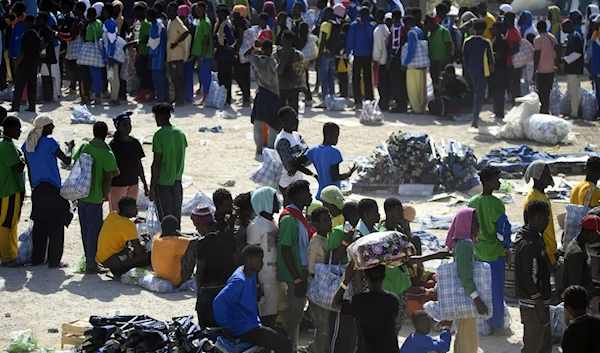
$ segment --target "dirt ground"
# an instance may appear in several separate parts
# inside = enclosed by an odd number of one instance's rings
[[[117,310],[122,314],[145,314],[162,319],[188,314],[195,314],[195,294],[191,292],[171,294],[158,294],[114,281],[105,276],[74,274],[73,269],[51,270],[44,266],[12,269],[0,268],[0,276],[6,279],[6,289],[0,293],[0,348],[9,344],[9,332],[30,328],[39,339],[39,346],[60,349],[60,334],[47,332],[52,328],[60,328],[63,323],[88,318],[92,315],[107,315]],[[189,106],[177,108],[172,122],[184,129],[188,136],[185,175],[192,178],[193,183],[184,190],[185,197],[190,198],[200,189],[209,195],[229,179],[235,181],[235,186],[229,188],[233,195],[252,190],[256,186],[247,178],[260,163],[253,158],[255,149],[250,121],[250,109],[233,105],[237,116],[233,119],[218,118],[215,109]],[[364,126],[359,123],[359,114],[349,110],[342,112],[328,112],[308,107],[300,122],[299,130],[309,145],[319,144],[322,139],[321,129],[324,122],[333,121],[342,127],[338,146],[345,158],[341,171],[346,170],[353,158],[370,155],[375,147],[385,141],[390,132],[400,130],[415,133],[427,133],[437,142],[450,138],[471,146],[479,157],[493,148],[526,143],[539,150],[547,150],[554,146],[543,146],[527,141],[502,141],[485,134],[472,134],[467,131],[469,123],[459,123],[426,115],[386,114],[382,126]],[[132,119],[134,137],[144,137],[147,143],[157,128],[151,113],[151,106],[130,101],[118,107],[95,107],[90,110],[99,119],[113,127],[111,118],[124,110],[137,109]],[[68,96],[59,104],[43,104],[39,110],[52,116],[56,126],[54,137],[62,142],[66,129],[73,129],[76,145],[92,136],[92,127],[88,125],[71,125],[70,118],[74,96]],[[480,351],[488,353],[515,352],[520,348],[522,330],[517,307],[510,308],[513,335],[509,337],[480,337]],[[575,139],[558,147],[563,152],[581,152],[588,143],[596,143],[598,123],[581,122],[574,125]],[[78,221],[74,220],[66,232],[63,260],[73,264],[83,252]],[[458,208],[448,206],[448,200],[437,202],[425,202],[400,196],[403,202],[415,204],[418,215],[454,215]],[[513,192],[514,203],[506,206],[511,221],[522,223],[522,208],[524,197]],[[347,199],[358,200],[364,197],[374,197],[381,206],[386,197],[395,195],[384,189],[370,194],[352,194]],[[26,221],[31,209],[30,201],[26,200],[18,233],[25,231],[28,226]],[[490,106],[486,104],[482,126],[497,126],[501,123],[490,118]],[[30,129],[34,114],[23,112],[19,115],[26,130]],[[150,173],[151,146],[144,143],[146,174]],[[202,127],[222,126],[224,133],[197,132]],[[414,330],[408,321],[400,333],[401,341]],[[564,203],[554,203],[554,215],[564,212]],[[193,231],[191,221],[184,219],[182,231]],[[310,342],[310,335],[303,334],[303,344]],[[310,180],[315,193],[317,188],[316,180]],[[63,181],[69,173],[65,170],[61,170]],[[27,135],[24,131],[19,142],[19,146]],[[435,231],[436,235],[445,236],[445,231]],[[517,184],[523,184],[522,180],[512,180]],[[420,224],[414,224],[413,229],[419,229]],[[577,175],[571,180],[581,180]],[[106,204],[105,215],[109,212]],[[589,83],[583,85],[589,89]]]

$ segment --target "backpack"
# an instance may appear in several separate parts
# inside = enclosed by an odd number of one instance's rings
[[[325,44],[325,48],[331,53],[335,55],[339,54],[341,30],[341,26],[338,24],[330,21],[331,25],[332,25],[331,32],[328,39],[326,40]],[[344,41],[344,51],[345,49],[345,39]]]

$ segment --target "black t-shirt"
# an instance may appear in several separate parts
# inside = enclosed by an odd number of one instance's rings
[[[55,53],[54,48],[54,36],[52,30],[47,26],[43,26],[39,31],[39,36],[42,43],[48,43],[44,55],[40,54],[40,61],[45,64],[53,64],[58,63]]]
[[[144,152],[140,143],[137,139],[129,137],[131,138],[127,141],[123,141],[117,138],[112,140],[109,145],[114,154],[120,174],[119,176],[113,178],[111,186],[124,186],[137,185],[138,183],[140,160],[145,157]]]
[[[565,74],[582,75],[584,70],[584,46],[582,36],[577,32],[572,33],[574,34],[568,35],[568,39],[567,44],[565,50],[565,57],[566,57],[573,53],[578,53],[582,55],[570,64],[565,62],[564,69]]]
[[[600,318],[587,315],[579,319],[577,319],[568,326],[565,331],[562,340],[562,347],[563,353],[600,353],[600,341],[595,336],[600,330]]]
[[[228,232],[213,233],[199,239],[197,250],[197,260],[202,260],[206,261],[203,280],[203,284],[216,283],[224,284],[229,278],[235,270],[234,256],[235,250],[233,235]]]
[[[451,78],[444,78],[442,81],[443,88],[450,94],[454,96],[460,96],[464,93],[468,92],[469,88],[467,83],[463,77],[458,75]]]
[[[502,34],[494,38],[492,42],[493,49],[494,53],[495,63],[495,71],[503,71],[507,69],[507,64],[506,60],[508,53],[508,43],[505,37],[506,36]]]
[[[386,353],[399,352],[398,340],[396,330],[396,320],[399,310],[399,302],[397,297],[389,292],[384,291],[382,292],[370,292],[357,294],[353,296],[351,301],[344,301],[341,313],[347,316],[353,316],[357,323],[359,330],[358,345],[356,353]]]
[[[23,59],[20,64],[19,68],[28,68],[37,67],[39,61],[40,55],[40,38],[35,30],[31,29],[26,31],[22,36],[21,41],[21,52],[23,52]]]

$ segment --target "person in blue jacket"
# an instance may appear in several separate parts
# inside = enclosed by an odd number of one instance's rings
[[[161,20],[158,19],[159,13],[155,8],[151,8],[146,11],[148,21],[152,23],[148,42],[149,58],[153,81],[155,84],[157,103],[164,102],[168,102],[169,97],[168,96],[165,74],[166,57],[167,37],[167,31]]]
[[[590,63],[590,78],[593,83],[596,94],[596,98],[599,106],[600,106],[600,28],[594,32],[591,38],[592,44],[592,57]],[[600,25],[600,15],[593,22]]]
[[[25,3],[19,1],[14,3],[11,9],[12,12],[16,18],[12,23],[12,29],[10,39],[9,38],[8,55],[9,59],[15,60],[19,57],[21,42],[21,37],[25,31],[25,27],[23,21],[25,17],[24,13],[26,9]]]
[[[412,318],[413,325],[415,328],[415,333],[408,336],[400,349],[400,353],[447,353],[450,349],[452,338],[450,329],[452,322],[450,321],[442,321],[442,330],[439,339],[434,338],[429,335],[430,331],[432,318],[424,311],[420,310],[413,313]]]
[[[353,69],[352,73],[353,77],[353,88],[355,104],[356,109],[362,109],[362,98],[361,85],[364,84],[365,96],[367,100],[374,100],[372,76],[373,33],[375,29],[375,25],[370,22],[371,13],[368,7],[362,7],[360,11],[360,17],[351,23],[347,38],[346,53],[348,55],[352,54],[354,57]]]

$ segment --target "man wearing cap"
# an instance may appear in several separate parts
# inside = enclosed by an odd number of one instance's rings
[[[214,215],[214,209],[205,204],[200,204],[192,212],[191,219],[196,229],[200,236],[196,252],[196,264],[197,268],[196,272],[197,298],[196,308],[199,323],[202,328],[219,326],[215,320],[213,313],[213,302],[235,269],[234,255],[235,251],[235,246],[233,237],[231,233],[218,231]]]
[[[588,215],[581,220],[581,230],[578,236],[572,241],[568,245],[566,249],[563,270],[563,289],[573,285],[582,285],[587,291],[589,298],[600,296],[600,282],[592,279],[592,272],[591,267],[587,260],[589,255],[588,251],[597,253],[600,247],[600,217],[593,215]],[[598,307],[597,301],[592,301],[591,304],[593,310],[597,311]]]
[[[344,204],[344,199],[343,194],[340,188],[334,185],[330,185],[321,190],[321,200],[324,206],[329,210],[332,217],[332,228],[344,225],[345,219],[342,211]]]
[[[196,263],[196,253],[198,238],[185,236],[178,230],[179,222],[174,216],[171,215],[164,218],[161,223],[162,233],[158,233],[153,237],[151,261],[153,270],[158,278],[169,281],[173,286],[178,287],[192,277]]]

